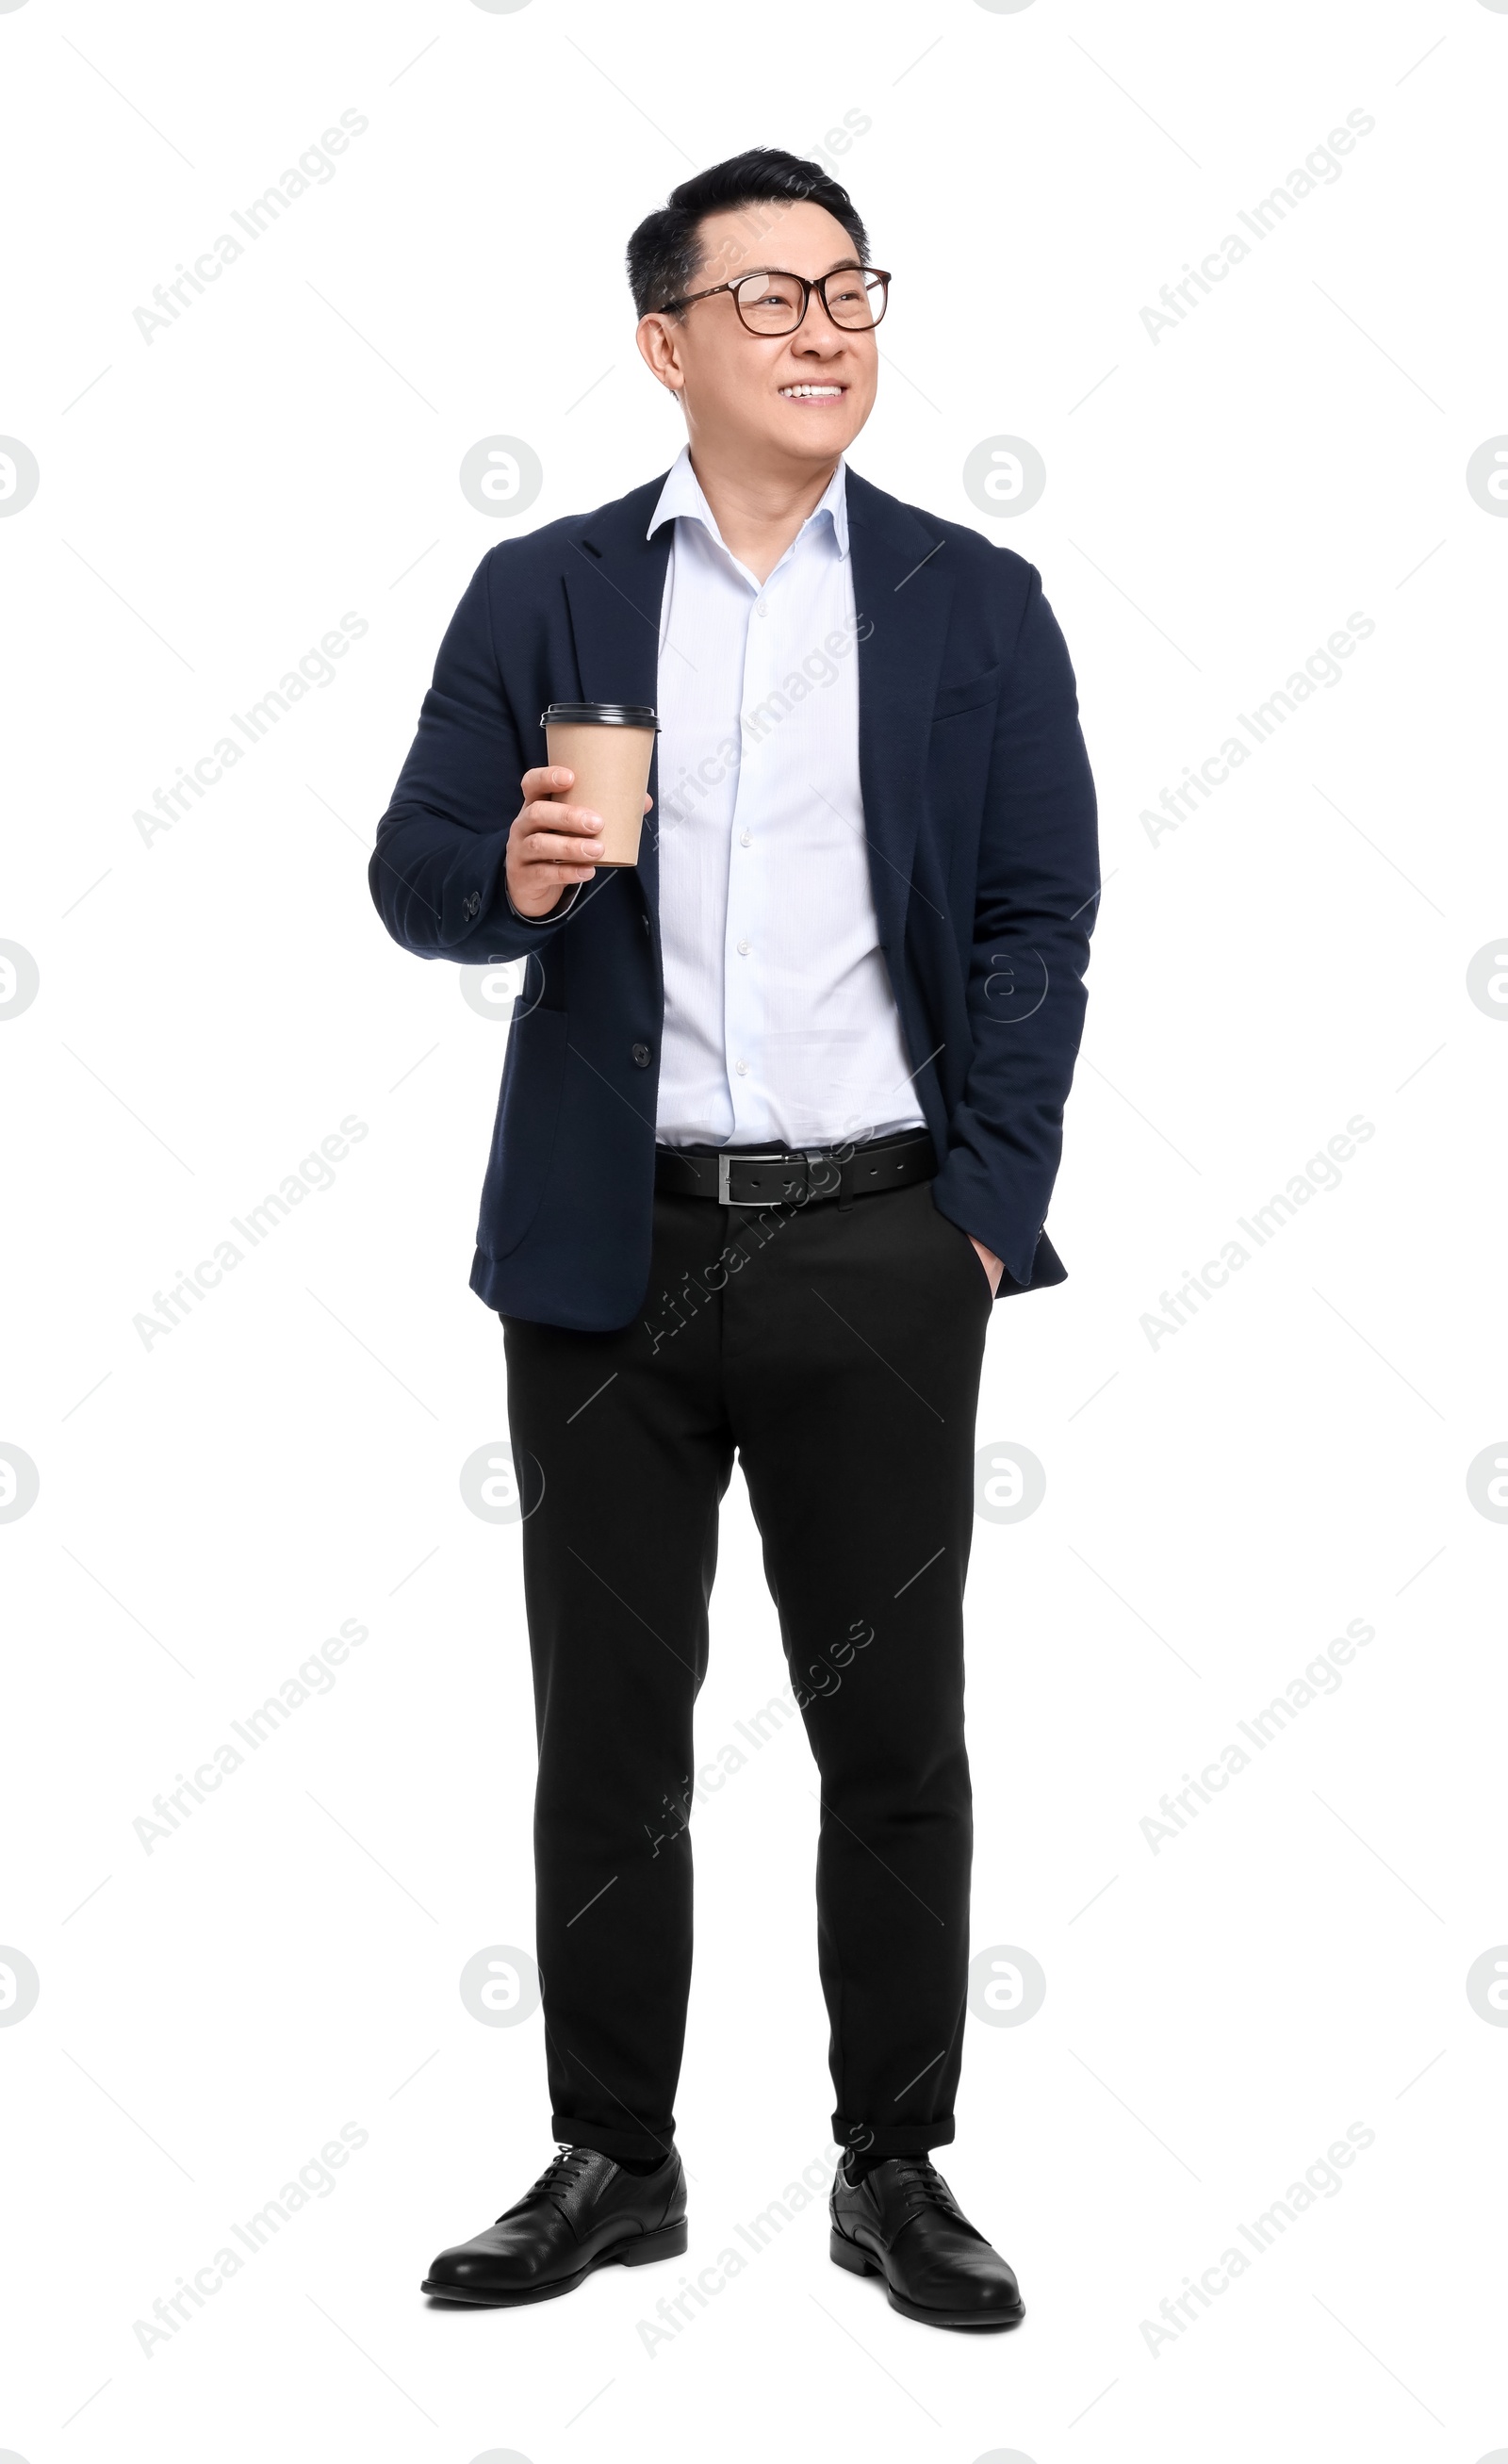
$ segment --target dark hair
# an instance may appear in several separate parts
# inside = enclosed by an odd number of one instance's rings
[[[846,230],[861,264],[869,263],[869,244],[865,227],[841,185],[816,164],[776,148],[753,148],[698,173],[673,189],[666,205],[645,217],[631,235],[626,252],[627,275],[637,312],[641,317],[695,288],[702,262],[700,225],[708,215],[762,205],[810,201],[825,209]],[[757,229],[752,229],[746,257],[757,265]],[[736,269],[732,260],[723,271],[730,278]]]

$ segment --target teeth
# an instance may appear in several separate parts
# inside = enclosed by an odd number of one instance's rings
[[[816,398],[820,399],[840,398],[842,388],[837,385],[803,385],[780,388],[782,394],[788,398]]]

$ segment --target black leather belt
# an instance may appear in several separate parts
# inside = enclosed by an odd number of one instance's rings
[[[933,1177],[937,1168],[931,1134],[924,1129],[880,1139],[806,1150],[722,1151],[656,1146],[656,1190],[710,1199],[724,1206],[759,1207],[774,1204],[802,1204],[878,1194]]]

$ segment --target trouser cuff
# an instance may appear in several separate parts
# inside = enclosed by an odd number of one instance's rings
[[[835,2112],[832,2122],[834,2139],[839,2147],[883,2161],[891,2157],[926,2155],[931,2148],[951,2144],[954,2137],[954,2121],[952,2115],[909,2123],[865,2124]]]
[[[617,2160],[663,2161],[676,2151],[671,2133],[659,2140],[645,2130],[618,2128],[557,2113],[552,2115],[552,2133],[558,2142],[587,2145]]]

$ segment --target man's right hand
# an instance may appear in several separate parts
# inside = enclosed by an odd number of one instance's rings
[[[554,911],[565,887],[593,879],[596,862],[603,852],[601,817],[588,809],[553,800],[574,783],[575,774],[569,767],[540,767],[528,770],[520,781],[524,803],[510,829],[505,867],[508,893],[516,911],[532,918],[541,918]],[[648,812],[652,800],[645,795],[645,809]]]
[[[520,781],[524,803],[510,829],[505,867],[508,893],[516,910],[533,918],[542,917],[555,908],[565,886],[593,879],[595,859],[602,853],[600,818],[589,810],[553,800],[555,794],[574,784],[575,772],[562,766],[528,769]]]

